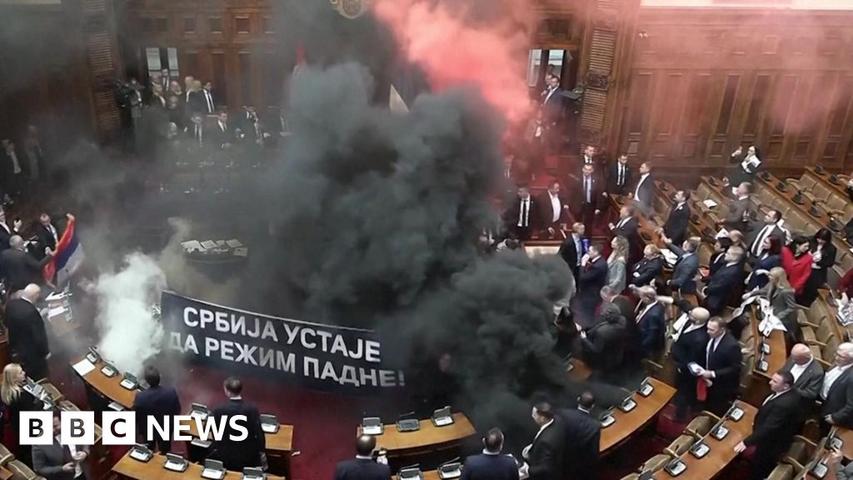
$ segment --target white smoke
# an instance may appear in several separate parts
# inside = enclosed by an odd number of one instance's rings
[[[99,348],[101,355],[115,365],[118,369],[138,376],[142,373],[144,361],[160,351],[164,333],[162,326],[157,318],[152,315],[152,305],[159,304],[160,293],[166,284],[166,277],[154,259],[141,253],[131,253],[125,257],[123,266],[116,272],[103,273],[98,277],[95,287],[98,300],[98,311],[96,322],[101,337]]]

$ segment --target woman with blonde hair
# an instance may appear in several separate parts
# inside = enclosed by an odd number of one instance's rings
[[[619,294],[626,288],[626,261],[628,255],[629,245],[628,240],[622,236],[615,236],[611,242],[612,251],[607,260],[607,266],[608,268],[606,285],[610,287],[615,294]]]
[[[20,412],[25,411],[37,411],[41,410],[40,402],[23,388],[27,381],[26,373],[20,365],[15,363],[9,363],[4,367],[2,378],[0,382],[0,401],[2,401],[2,410],[4,418],[0,424],[1,429],[8,423],[11,430],[11,436],[16,439],[19,426]],[[31,446],[20,445],[14,456],[29,466],[32,466]],[[0,437],[5,439],[4,432],[0,430]]]
[[[772,267],[768,274],[768,283],[763,288],[751,291],[744,295],[745,299],[758,294],[769,301],[773,315],[779,319],[787,330],[785,337],[788,351],[794,344],[802,341],[802,336],[797,319],[797,312],[794,289],[789,282],[784,267]]]

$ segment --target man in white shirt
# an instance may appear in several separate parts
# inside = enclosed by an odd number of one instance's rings
[[[54,443],[50,445],[33,445],[32,453],[33,471],[49,480],[83,480],[88,478],[87,473],[88,467],[84,463],[88,457],[88,448],[83,446],[69,445],[60,445],[60,411],[55,410],[53,420]]]
[[[532,480],[561,480],[563,472],[563,464],[565,445],[565,433],[561,424],[555,422],[555,414],[550,404],[546,402],[540,402],[533,407],[531,415],[535,423],[540,427],[531,444],[523,449],[522,456],[527,462],[527,473]],[[523,474],[525,469],[523,466],[521,471]]]
[[[527,240],[532,234],[538,230],[541,219],[538,212],[537,207],[530,194],[529,189],[525,186],[519,186],[516,193],[517,197],[504,213],[503,218],[508,231],[512,233],[516,239],[522,240]]]
[[[539,204],[537,208],[541,211],[543,228],[547,229],[548,234],[552,238],[556,236],[558,231],[561,230],[563,225],[571,221],[568,201],[561,193],[561,186],[559,181],[554,180],[549,185],[547,190],[538,200]]]
[[[651,163],[647,161],[641,164],[639,168],[640,176],[634,188],[633,192],[629,193],[629,198],[633,198],[641,211],[648,215],[651,212],[652,200],[654,196],[654,181],[651,175]]]
[[[816,400],[822,389],[824,374],[823,368],[819,363],[815,361],[810,349],[807,345],[799,343],[793,346],[789,357],[782,370],[790,372],[792,374],[794,381],[793,387],[804,401],[810,403]]]
[[[834,365],[825,375],[821,391],[821,399],[823,399],[822,412],[822,431],[828,431],[831,425],[837,425],[849,428],[853,427],[853,379],[850,374],[850,367],[853,363],[853,343],[846,342],[839,345],[836,352]]]

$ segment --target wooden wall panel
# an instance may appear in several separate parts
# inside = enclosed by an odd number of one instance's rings
[[[676,168],[687,165],[716,169],[727,163],[729,154],[737,145],[755,143],[770,166],[791,171],[819,163],[832,169],[853,171],[853,53],[853,11],[816,12],[775,10],[771,13],[741,9],[686,9],[641,7],[634,28],[636,35],[629,58],[630,68],[623,68],[616,85],[627,90],[617,111],[622,117],[612,121],[609,146],[614,150]]]

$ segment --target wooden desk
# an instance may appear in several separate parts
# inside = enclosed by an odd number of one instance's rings
[[[842,427],[836,427],[836,436],[843,441],[841,450],[846,460],[853,460],[853,430]]]
[[[435,470],[431,470],[429,471],[424,471],[422,472],[424,480],[440,480],[439,473]],[[394,480],[398,480],[398,477],[399,476],[395,475],[391,477]]]
[[[757,360],[753,373],[761,376],[769,380],[773,374],[782,368],[787,360],[784,336],[784,332],[777,330],[773,330],[769,336],[765,337],[759,332],[758,327],[760,320],[760,309],[754,304],[750,305],[751,313],[750,325],[753,331],[754,348],[756,361],[761,353],[761,344],[763,339],[770,347],[770,354],[763,356],[767,362],[768,366],[767,372],[763,372],[759,370]]]
[[[678,477],[693,480],[699,480],[712,479],[722,471],[737,455],[734,451],[734,447],[751,433],[757,409],[751,405],[738,401],[738,405],[744,412],[743,416],[737,423],[728,418],[723,424],[729,429],[728,435],[721,441],[709,435],[704,436],[704,441],[712,449],[700,460],[688,452],[679,457],[688,468]],[[675,478],[663,469],[654,475],[654,479],[666,479]]]
[[[674,388],[654,378],[648,379],[655,389],[648,397],[644,397],[635,392],[632,397],[637,404],[635,408],[629,412],[624,412],[618,408],[614,409],[612,414],[616,421],[608,427],[602,428],[600,438],[600,453],[604,454],[629,438],[638,430],[654,418],[673,397],[675,393]]]
[[[163,468],[166,459],[165,455],[155,454],[151,460],[145,463],[137,461],[131,458],[127,453],[113,466],[112,471],[124,478],[140,480],[149,480],[153,479],[162,480],[177,480],[200,479],[203,468],[200,464],[190,463],[186,471],[182,472],[174,472]],[[226,473],[225,480],[240,480],[242,477],[242,473],[230,471]],[[284,480],[284,477],[267,474],[267,480]]]
[[[126,409],[131,409],[138,390],[127,390],[120,385],[122,378],[122,373],[120,372],[109,378],[101,372],[101,368],[106,364],[101,358],[95,365],[96,369],[81,377],[84,381],[103,396],[108,399],[117,403]],[[81,356],[71,361],[72,366],[85,358],[85,356]]]
[[[465,439],[477,433],[475,429],[468,418],[462,413],[453,413],[454,424],[442,427],[435,427],[430,419],[420,420],[420,430],[411,432],[399,432],[394,424],[386,424],[383,434],[376,436],[376,448],[388,450],[388,457],[401,456],[405,454],[411,454],[429,452],[458,446]],[[357,435],[361,435],[360,425],[357,429]]]

